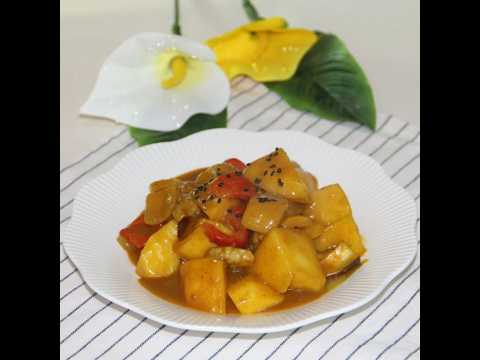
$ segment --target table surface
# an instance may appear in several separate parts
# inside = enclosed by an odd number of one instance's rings
[[[376,0],[357,1],[353,0],[339,0],[335,1],[317,0],[278,1],[256,0],[255,3],[260,13],[266,16],[285,16],[291,25],[333,32],[342,38],[367,73],[374,91],[378,113],[394,113],[400,119],[419,126],[420,83],[419,76],[419,2],[415,0],[406,0],[395,2]],[[132,1],[126,0],[83,1],[61,0],[61,89],[60,102],[61,124],[61,166],[67,159],[78,158],[85,148],[92,148],[115,131],[118,126],[110,122],[78,117],[78,111],[92,89],[101,65],[110,52],[129,36],[145,31],[170,32],[173,12],[172,7],[173,1],[143,0]],[[182,0],[181,5],[182,28],[184,35],[199,40],[203,40],[242,24],[246,21],[240,1],[209,0],[195,1]]]

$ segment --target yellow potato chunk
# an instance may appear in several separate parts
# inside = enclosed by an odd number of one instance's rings
[[[173,251],[173,246],[177,239],[177,232],[178,230],[177,223],[173,220],[161,227],[158,231],[151,235],[141,252],[136,268],[136,273],[143,278],[154,278],[167,277],[177,271],[179,264],[179,256]]]
[[[312,225],[307,227],[304,230],[303,228],[303,233],[309,237],[309,238],[314,239],[320,236],[321,236],[325,229],[325,225],[324,225],[320,223],[313,223]]]
[[[313,197],[313,201],[310,207],[306,210],[305,215],[312,217],[315,221],[320,222],[326,225],[333,223],[352,214],[349,202],[342,188],[337,184],[333,184],[314,191],[312,197]]]
[[[190,260],[183,264],[180,269],[180,273],[183,285],[185,300],[188,305],[204,311],[220,314],[226,314],[226,264],[222,261],[208,258]]]
[[[279,225],[288,206],[288,201],[284,199],[262,195],[261,196],[253,197],[249,200],[245,211],[242,218],[242,225],[250,230],[261,233],[266,233],[273,228]]]
[[[215,199],[208,201],[204,204],[200,201],[204,199],[200,195],[199,202],[201,205],[202,209],[209,218],[209,219],[217,221],[224,221],[229,209],[232,209],[241,205],[242,204],[241,200],[237,199],[229,198],[222,198],[220,203]]]
[[[311,227],[313,223],[311,219],[305,216],[298,215],[296,216],[292,216],[285,219],[282,223],[282,227],[289,228],[306,228]]]
[[[277,149],[274,152],[255,161],[250,164],[245,171],[245,176],[251,181],[257,184],[263,189],[270,193],[278,195],[290,200],[302,203],[310,203],[310,197],[309,189],[304,176],[296,165],[290,161],[289,157],[283,149]]]
[[[322,235],[314,240],[316,251],[324,251],[330,249],[343,242],[347,245],[359,256],[363,255],[366,251],[356,223],[351,216],[342,219],[326,227]]]
[[[172,179],[166,179],[158,180],[150,184],[150,192],[155,192],[168,187],[174,187],[178,185],[179,181],[179,180],[175,178],[170,178]]]
[[[198,184],[205,184],[209,182],[211,180],[221,175],[225,175],[236,171],[236,168],[231,165],[227,163],[221,163],[212,166],[204,170],[200,173],[198,175],[196,178],[195,182]]]
[[[175,207],[178,195],[178,188],[175,186],[169,186],[157,190],[148,194],[146,200],[146,204],[144,216],[144,220],[146,224],[150,225],[154,225],[162,223],[170,217]]]
[[[320,263],[323,270],[327,276],[337,273],[343,270],[354,261],[359,257],[349,246],[344,243],[340,243],[340,244],[323,259],[322,259]]]
[[[279,228],[273,228],[262,240],[255,253],[255,261],[253,267],[253,272],[257,274],[259,278],[272,288],[281,293],[286,292],[293,278],[293,273],[289,262],[288,249],[284,237],[284,232]]]
[[[323,289],[326,282],[326,278],[320,265],[312,240],[298,231],[294,231],[289,229],[281,229],[288,250],[287,252],[288,260],[291,269],[293,273],[293,277],[290,286],[293,289],[301,289],[315,291],[319,291]]]
[[[283,301],[284,296],[275,291],[252,276],[247,276],[229,286],[227,293],[241,314],[247,314],[258,313],[278,304]]]
[[[200,258],[204,257],[208,250],[216,246],[205,234],[202,227],[199,226],[183,240],[177,243],[176,250],[177,254],[186,259],[191,259]]]

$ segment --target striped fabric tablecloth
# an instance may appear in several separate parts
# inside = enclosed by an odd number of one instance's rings
[[[414,359],[420,357],[419,345],[420,299],[419,293],[420,273],[420,262],[418,254],[413,264],[392,283],[381,296],[362,309],[290,331],[278,333],[255,335],[230,334],[180,330],[151,321],[108,301],[95,293],[84,282],[75,266],[66,255],[60,242],[60,346],[62,359],[241,359]],[[373,132],[362,126],[349,122],[342,123],[319,119],[313,115],[292,109],[274,93],[248,79],[239,79],[234,82],[229,109],[229,127],[260,131],[272,129],[290,129],[303,131],[336,145],[357,150],[372,157],[380,163],[395,181],[409,191],[419,207],[420,199],[419,145],[420,141],[419,129],[391,115],[378,115],[377,131]],[[123,156],[138,147],[123,126],[117,133],[93,150],[63,166],[60,171],[60,232],[68,225],[75,195],[86,182],[113,167]],[[417,235],[419,240],[420,217],[417,221]]]

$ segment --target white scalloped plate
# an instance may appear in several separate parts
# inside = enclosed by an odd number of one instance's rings
[[[315,137],[300,132],[280,130],[258,133],[229,129],[216,129],[201,132],[177,141],[146,146],[133,151],[123,158],[113,169],[85,185],[75,199],[72,218],[63,239],[65,249],[88,285],[100,295],[111,301],[160,323],[184,329],[247,333],[262,333],[288,330],[351,311],[371,301],[414,260],[417,248],[415,226],[417,211],[414,201],[406,191],[391,180],[376,161],[358,152],[333,146]],[[247,162],[267,153],[277,146],[285,148],[290,157],[317,177],[320,185],[339,182],[348,195],[357,222],[366,242],[368,262],[341,285],[312,303],[285,311],[245,316],[234,315],[220,316],[184,308],[157,298],[140,286],[132,265],[116,240],[119,231],[142,211],[149,183],[157,179],[172,177],[190,170],[220,162],[230,157],[237,157]]]

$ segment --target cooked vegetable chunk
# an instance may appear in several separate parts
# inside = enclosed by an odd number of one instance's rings
[[[211,166],[200,173],[197,177],[195,181],[198,184],[205,184],[217,177],[223,175],[224,175],[235,172],[236,168],[232,165],[227,163],[222,163]]]
[[[199,198],[202,208],[202,209],[208,217],[209,219],[217,221],[224,221],[229,211],[241,205],[242,204],[241,200],[237,199],[229,198],[224,198],[218,201],[220,199],[215,199],[209,200],[204,203],[201,202],[202,198]]]
[[[266,233],[273,228],[279,225],[288,206],[288,201],[284,199],[263,195],[261,195],[250,199],[242,218],[242,225],[248,229],[254,231],[261,233]]]
[[[142,250],[137,264],[136,271],[139,276],[145,278],[152,278],[165,277],[170,275],[177,271],[179,263],[179,256],[173,251],[173,246],[177,239],[177,223],[173,220],[162,227],[150,237]]]
[[[328,225],[348,216],[352,214],[349,202],[342,188],[338,184],[334,184],[322,188],[313,192],[313,201],[310,207],[306,210],[305,214],[315,219],[315,221]]]
[[[149,225],[154,225],[162,223],[170,217],[175,207],[178,195],[178,188],[175,186],[169,186],[160,189],[154,192],[149,193],[146,199],[146,206],[145,210],[144,219],[145,223]]]
[[[252,276],[247,276],[229,286],[228,290],[228,294],[239,311],[243,314],[250,314],[260,312],[278,304],[283,301],[284,296],[275,291]]]
[[[293,278],[293,272],[290,265],[288,250],[285,240],[284,233],[281,228],[274,228],[269,232],[261,242],[255,253],[255,261],[253,267],[253,272],[257,274],[261,280],[278,292],[282,293],[286,292]]]
[[[314,239],[320,236],[321,236],[325,229],[325,225],[324,225],[320,223],[313,223],[312,225],[303,229],[303,233],[309,237],[309,238]]]
[[[199,226],[183,240],[177,243],[176,250],[177,254],[183,258],[187,259],[191,259],[200,258],[204,257],[208,250],[216,246],[214,243],[212,243],[205,233],[202,226]]]
[[[306,228],[311,227],[313,223],[311,219],[305,216],[298,215],[296,216],[292,216],[285,219],[282,223],[282,227],[289,228]]]
[[[182,280],[184,290],[185,300],[188,305],[198,309],[220,314],[225,314],[226,310],[226,279],[225,262],[214,259],[205,258],[199,259],[189,260],[180,267],[180,273]]]
[[[343,270],[359,257],[349,246],[344,243],[340,243],[337,247],[328,254],[320,263],[324,272],[325,272],[327,276],[340,272]]]
[[[289,287],[293,289],[302,289],[314,291],[319,291],[323,289],[326,282],[326,278],[319,263],[314,246],[311,239],[301,233],[301,232],[288,229],[281,229],[288,250],[287,251],[288,261],[293,274],[293,278]]]
[[[290,161],[289,157],[283,149],[277,149],[272,153],[259,159],[250,164],[245,171],[245,176],[258,186],[270,193],[279,195],[291,200],[303,203],[310,203],[310,198],[309,189],[304,177],[299,171],[296,165]]]
[[[322,235],[314,240],[315,244],[316,250],[320,251],[324,251],[334,247],[342,242],[346,244],[359,256],[363,255],[366,250],[356,224],[352,217],[349,216],[341,220],[326,227]]]
[[[178,185],[179,181],[179,180],[175,178],[170,178],[172,179],[168,179],[160,180],[156,181],[150,184],[150,192],[155,192],[168,187],[174,187]]]
[[[207,253],[209,257],[225,261],[229,265],[240,267],[244,267],[252,265],[255,259],[254,255],[250,250],[233,247],[227,246],[223,247],[214,247],[209,249]]]

